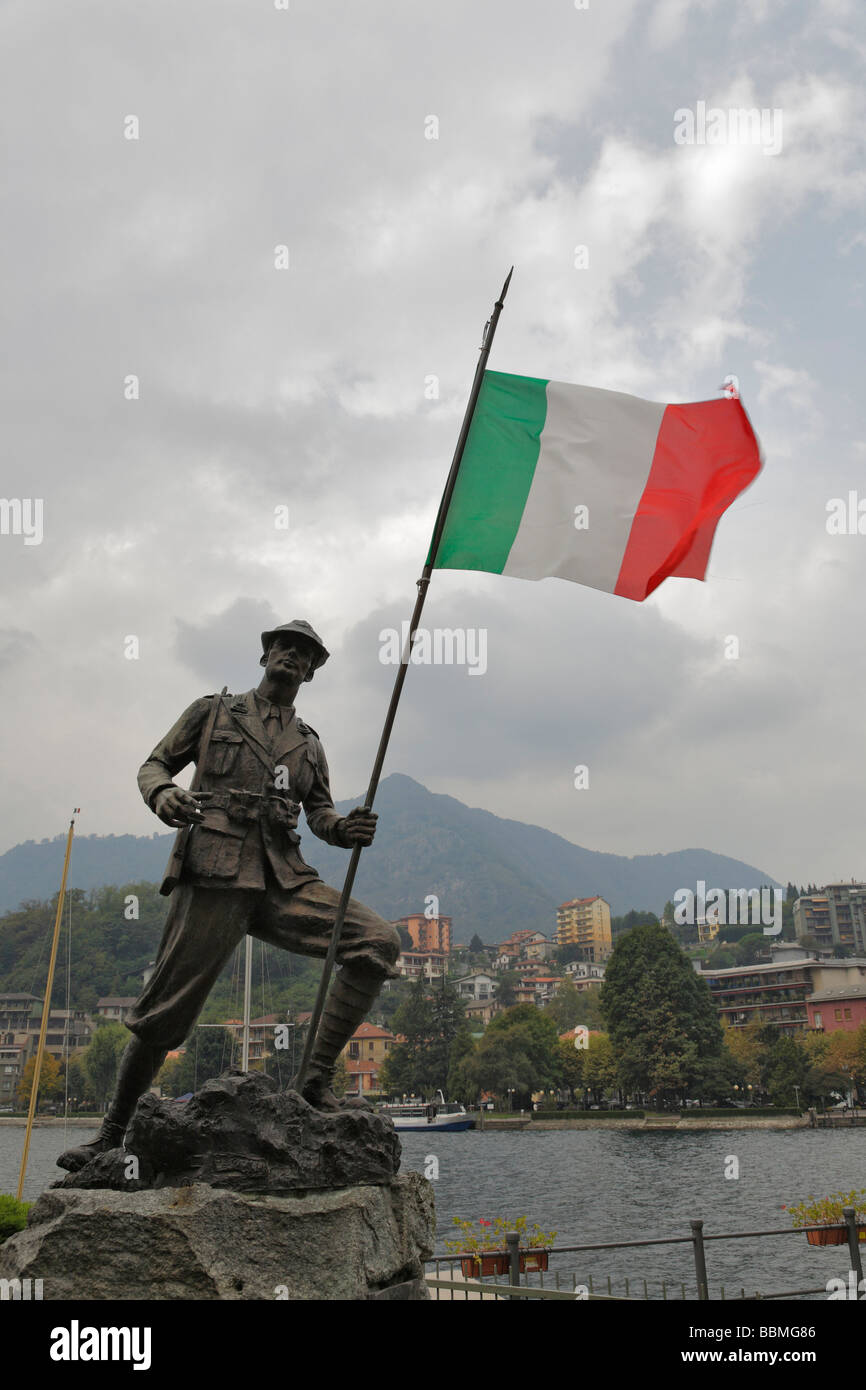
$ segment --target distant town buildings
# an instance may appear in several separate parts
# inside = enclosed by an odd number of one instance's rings
[[[430,982],[441,979],[447,968],[447,957],[444,953],[434,952],[409,952],[403,951],[398,958],[397,967],[402,977],[414,980],[420,978]]]
[[[485,1028],[495,1016],[503,1011],[503,1005],[493,996],[485,1000],[467,1001],[464,1008],[464,1015],[470,1027]]]
[[[452,917],[443,915],[427,917],[424,913],[417,913],[398,920],[396,925],[404,927],[408,931],[414,950],[421,953],[430,952],[447,955],[451,952],[452,928]]]
[[[818,893],[798,898],[792,907],[796,937],[811,936],[819,948],[840,947],[850,949],[861,955],[866,955],[866,883],[853,881],[849,883],[828,884]]]
[[[397,920],[394,925],[402,927],[408,932],[412,945],[411,950],[403,950],[398,958],[397,967],[402,977],[414,980],[420,978],[430,982],[441,979],[446,972],[451,948],[452,917],[443,915],[428,917],[421,912]]]
[[[569,963],[564,967],[566,975],[572,982],[579,992],[583,992],[590,988],[603,982],[605,974],[605,966],[578,961],[574,961]]]
[[[698,940],[700,944],[709,944],[719,936],[719,926],[718,913],[708,918],[703,915],[699,915],[697,919]]]
[[[585,962],[603,963],[612,951],[611,915],[609,903],[599,896],[577,899],[561,904],[557,911],[556,944],[560,946],[573,946],[579,949],[579,959]]]
[[[793,943],[781,943],[771,946],[771,962],[717,970],[698,970],[699,975],[706,980],[723,1022],[735,1028],[751,1023],[773,1024],[781,1030],[791,1032],[813,1028],[828,1032],[841,1028],[855,1029],[866,1017],[866,958],[836,959]]]
[[[525,958],[525,953],[530,944],[545,943],[547,939],[542,932],[529,929],[522,929],[512,933],[507,940],[497,945],[495,949],[497,953],[496,958],[497,963],[502,962],[502,968],[509,968],[509,964],[518,962],[521,958]]]
[[[15,1092],[28,1061],[37,1051],[43,1006],[43,998],[27,993],[2,993],[0,997],[0,1106],[14,1104]],[[52,1008],[49,1013],[46,1035],[46,1050],[57,1058],[88,1046],[92,1036],[94,1026],[84,1010]]]
[[[837,990],[829,989],[817,991],[808,997],[806,1002],[809,1027],[822,1032],[854,1031],[866,1021],[866,983],[861,986],[849,986]]]
[[[534,938],[527,941],[523,949],[522,958],[528,961],[546,961],[554,955],[557,943],[544,937],[539,933]]]
[[[475,972],[459,979],[454,982],[458,995],[462,998],[474,1001],[486,1001],[493,998],[496,992],[497,983],[494,975],[483,972]]]
[[[379,1091],[379,1073],[387,1055],[396,1042],[395,1035],[386,1029],[365,1021],[357,1028],[341,1054],[349,1075],[349,1083],[345,1094],[351,1096],[360,1096]]]
[[[98,1016],[113,1022],[124,1022],[137,1001],[136,997],[107,996],[99,999],[97,1003],[97,1012]]]

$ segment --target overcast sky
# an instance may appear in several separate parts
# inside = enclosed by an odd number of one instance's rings
[[[408,618],[476,362],[482,328],[511,263],[516,269],[489,365],[498,370],[624,391],[662,402],[713,398],[732,372],[767,457],[763,473],[721,520],[705,583],[670,579],[643,605],[554,579],[536,583],[450,570],[433,575],[424,623],[486,630],[487,669],[412,667],[386,766],[497,814],[539,824],[589,848],[632,854],[701,846],[751,862],[785,882],[866,876],[863,825],[866,534],[828,535],[828,501],[866,496],[863,335],[866,246],[866,21],[861,0],[588,0],[439,0],[438,4],[296,0],[76,1],[7,0],[0,12],[4,125],[10,133],[4,182],[4,497],[44,500],[42,543],[1,535],[0,675],[4,716],[0,848],[64,832],[72,806],[81,804],[80,834],[161,830],[139,798],[134,774],[151,747],[195,696],[257,684],[260,628],[304,616],[322,633],[333,657],[298,699],[299,711],[322,735],[336,798],[364,794],[395,669],[380,662],[380,632]],[[764,143],[677,144],[675,112],[698,105],[780,112],[781,150]],[[574,789],[575,765],[589,767],[589,788]],[[139,377],[139,400],[124,399],[128,375]]]

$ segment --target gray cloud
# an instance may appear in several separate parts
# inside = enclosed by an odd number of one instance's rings
[[[553,581],[529,585],[482,575],[436,574],[425,622],[487,628],[488,672],[481,678],[447,666],[411,669],[387,766],[501,814],[537,822],[591,847],[635,854],[701,844],[799,879],[863,873],[859,812],[864,538],[826,535],[826,500],[866,487],[859,357],[863,288],[864,98],[856,62],[858,8],[842,0],[731,10],[716,0],[539,8],[519,0],[415,6],[294,3],[288,13],[224,3],[106,7],[88,0],[69,11],[6,5],[3,92],[17,134],[4,188],[5,300],[13,349],[4,372],[4,495],[45,499],[45,541],[38,547],[0,536],[0,684],[7,716],[9,796],[0,810],[0,847],[62,830],[69,805],[83,804],[83,831],[152,830],[133,781],[140,760],[183,708],[205,690],[257,682],[258,633],[266,622],[307,615],[334,653],[298,702],[325,740],[338,796],[366,786],[394,670],[378,662],[378,631],[407,619],[471,379],[481,329],[508,265],[517,267],[491,362],[497,369],[609,387],[663,400],[708,398],[733,370],[768,456],[765,472],[721,522],[706,586],[669,582],[643,606]],[[783,108],[786,147],[777,158],[747,149],[674,146],[673,112],[698,100]],[[142,139],[123,140],[123,119],[138,114]],[[574,790],[575,764],[590,766],[590,789]],[[286,243],[291,269],[274,270],[274,246]],[[123,399],[128,374],[140,377],[140,400]],[[574,269],[576,244],[589,245],[589,270]],[[740,637],[739,661],[723,657],[728,634]],[[439,140],[424,140],[427,115],[439,117]],[[291,513],[287,532],[273,525],[278,505]],[[139,659],[123,655],[129,634],[139,637]],[[439,377],[439,399],[424,398],[428,376]]]

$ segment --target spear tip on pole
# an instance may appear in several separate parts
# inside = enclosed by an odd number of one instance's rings
[[[514,266],[512,265],[503,286],[499,299],[497,302],[501,304],[505,297],[513,274]]]

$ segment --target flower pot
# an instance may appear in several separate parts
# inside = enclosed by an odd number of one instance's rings
[[[510,1274],[510,1254],[505,1252],[483,1252],[479,1255],[464,1255],[460,1257],[463,1276],[471,1278],[492,1275]],[[549,1250],[543,1248],[519,1250],[519,1269],[521,1273],[530,1272],[542,1272],[548,1270]]]
[[[847,1225],[829,1225],[821,1229],[806,1231],[808,1244],[817,1246],[830,1245],[847,1245],[848,1237]],[[866,1241],[866,1224],[858,1224],[857,1228],[859,1241]]]
[[[479,1255],[465,1255],[460,1257],[462,1272],[466,1278],[476,1278],[485,1276],[507,1274],[510,1268],[509,1256],[507,1252],[483,1252]]]

